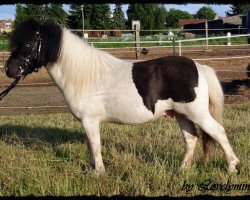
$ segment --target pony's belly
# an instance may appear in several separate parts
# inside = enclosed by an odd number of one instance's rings
[[[147,108],[142,102],[138,104],[130,102],[132,104],[126,104],[128,105],[118,103],[116,106],[110,107],[107,109],[107,113],[105,121],[113,122],[115,123],[136,124],[145,123],[153,120],[158,118],[158,117],[166,115],[166,110],[171,110],[172,108],[171,104],[171,100],[161,100],[156,103],[155,108],[155,113],[154,113],[150,110],[147,109]]]
[[[106,117],[105,121],[113,122],[117,123],[132,124],[136,124],[145,123],[150,121],[154,119],[154,115],[146,109],[143,107],[139,107],[131,106],[129,107],[119,107],[119,109],[114,109],[110,108],[106,113]]]

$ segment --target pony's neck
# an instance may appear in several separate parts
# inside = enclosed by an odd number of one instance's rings
[[[67,29],[63,29],[61,44],[60,54],[57,62],[50,67],[48,67],[48,71],[61,91],[70,90],[71,95],[78,95],[83,96],[88,90],[92,90],[100,85],[98,81],[103,74],[108,73],[112,70],[123,65],[124,61],[120,60],[105,52],[96,49],[87,44],[81,39],[77,36],[73,34]]]

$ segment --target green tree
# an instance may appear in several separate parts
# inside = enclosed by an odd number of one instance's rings
[[[30,19],[32,18],[41,21],[48,21],[61,24],[64,25],[66,22],[66,13],[63,9],[63,8],[62,4],[47,4],[43,5],[25,4],[17,4],[16,7],[15,24],[17,24],[24,20]]]
[[[42,20],[44,19],[44,15],[46,14],[45,10],[42,5],[27,4],[23,6],[24,11],[25,15],[25,19],[30,19],[32,18],[38,20]]]
[[[127,11],[127,15],[128,19],[127,24],[128,29],[131,29],[132,25],[132,21],[135,20],[140,20],[144,17],[144,13],[143,6],[142,4],[129,4]],[[141,24],[141,29],[143,26],[143,24]]]
[[[184,11],[177,9],[172,8],[167,12],[166,21],[166,27],[169,28],[178,28],[179,26],[178,22],[180,18],[181,19],[191,19],[194,17],[186,11]]]
[[[167,27],[165,26],[166,22],[167,10],[166,11],[165,5],[159,5],[156,7],[155,14],[155,27],[153,28],[157,29],[162,30],[160,29],[164,29]]]
[[[216,14],[213,9],[209,6],[204,6],[198,10],[195,16],[196,18],[203,19],[211,20],[215,18]]]
[[[25,20],[27,16],[25,12],[24,7],[22,4],[17,4],[16,7],[15,22],[19,22]]]
[[[61,4],[50,4],[50,6],[47,17],[47,20],[64,25],[66,24],[67,13],[63,10],[63,5]]]
[[[91,20],[93,29],[106,29],[111,28],[111,13],[110,9],[109,4],[93,4],[92,7]]]
[[[67,24],[69,28],[74,29],[81,29],[83,28],[82,13],[82,9],[83,7],[84,19],[84,29],[92,29],[91,19],[92,13],[92,4],[87,4],[81,5],[75,4],[71,4],[70,7],[69,14],[67,18]]]
[[[126,20],[124,16],[124,14],[122,10],[122,5],[120,4],[116,4],[115,7],[113,15],[112,26],[113,29],[125,29],[125,24]]]
[[[108,4],[86,4],[82,6],[81,5],[71,4],[69,14],[67,20],[67,24],[69,28],[74,29],[81,29],[83,28],[82,17],[82,8],[83,6],[84,18],[84,29],[107,29],[111,27],[111,15],[110,8]]]
[[[92,29],[92,18],[91,20],[92,14],[92,4],[85,4],[83,5],[84,17],[84,28],[87,29]]]
[[[143,5],[145,13],[144,15],[145,17],[146,18],[142,19],[142,23],[144,24],[144,29],[152,30],[155,29],[156,9],[159,6],[156,4],[146,4],[144,5]]]
[[[82,29],[82,14],[81,5],[71,4],[70,7],[69,13],[67,19],[67,26],[71,29]]]
[[[247,12],[250,8],[250,3],[235,3],[230,6],[230,10],[225,12],[227,16],[230,16],[244,14],[242,15],[247,14]]]
[[[158,5],[159,4],[130,4],[128,7],[127,14],[128,18],[127,25],[129,29],[131,29],[132,21],[135,20],[140,20],[141,31],[142,30],[150,30],[155,28],[155,24],[156,18],[157,17],[156,12]],[[149,34],[149,32],[142,31],[141,34]]]
[[[38,20],[43,20],[44,15],[43,10],[41,5],[27,4],[17,4],[16,7],[16,11],[15,18],[14,27],[19,23],[24,20],[33,19],[31,18]]]

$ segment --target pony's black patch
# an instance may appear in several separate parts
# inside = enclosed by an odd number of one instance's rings
[[[187,58],[179,56],[169,56],[152,60],[134,63],[132,70],[132,74],[133,80],[138,91],[143,100],[145,106],[154,113],[155,111],[155,105],[158,100],[165,100],[171,98],[175,102],[179,102],[186,103],[194,101],[196,97],[194,88],[198,86],[198,72],[195,63],[191,60]]]
[[[35,20],[31,19],[32,20],[28,20],[24,21],[17,25],[11,36],[10,44],[11,50],[11,51],[15,51],[19,49],[30,41],[33,36],[38,32],[41,34],[42,41],[41,46],[41,52],[39,57],[37,63],[35,63],[38,67],[45,66],[47,63],[52,62],[56,62],[58,58],[60,50],[61,45],[62,31],[61,27],[59,25],[46,22],[47,23],[41,23]]]

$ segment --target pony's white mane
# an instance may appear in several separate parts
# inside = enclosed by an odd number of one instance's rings
[[[101,51],[85,43],[82,39],[75,35],[65,28],[64,27],[62,37],[62,45],[60,51],[60,53],[57,64],[61,69],[61,76],[65,79],[65,83],[70,83],[74,85],[75,90],[73,95],[84,95],[87,88],[91,87],[95,87],[98,85],[98,81],[100,77],[105,71],[114,69],[117,66],[127,66],[127,62],[117,58],[103,51]]]

